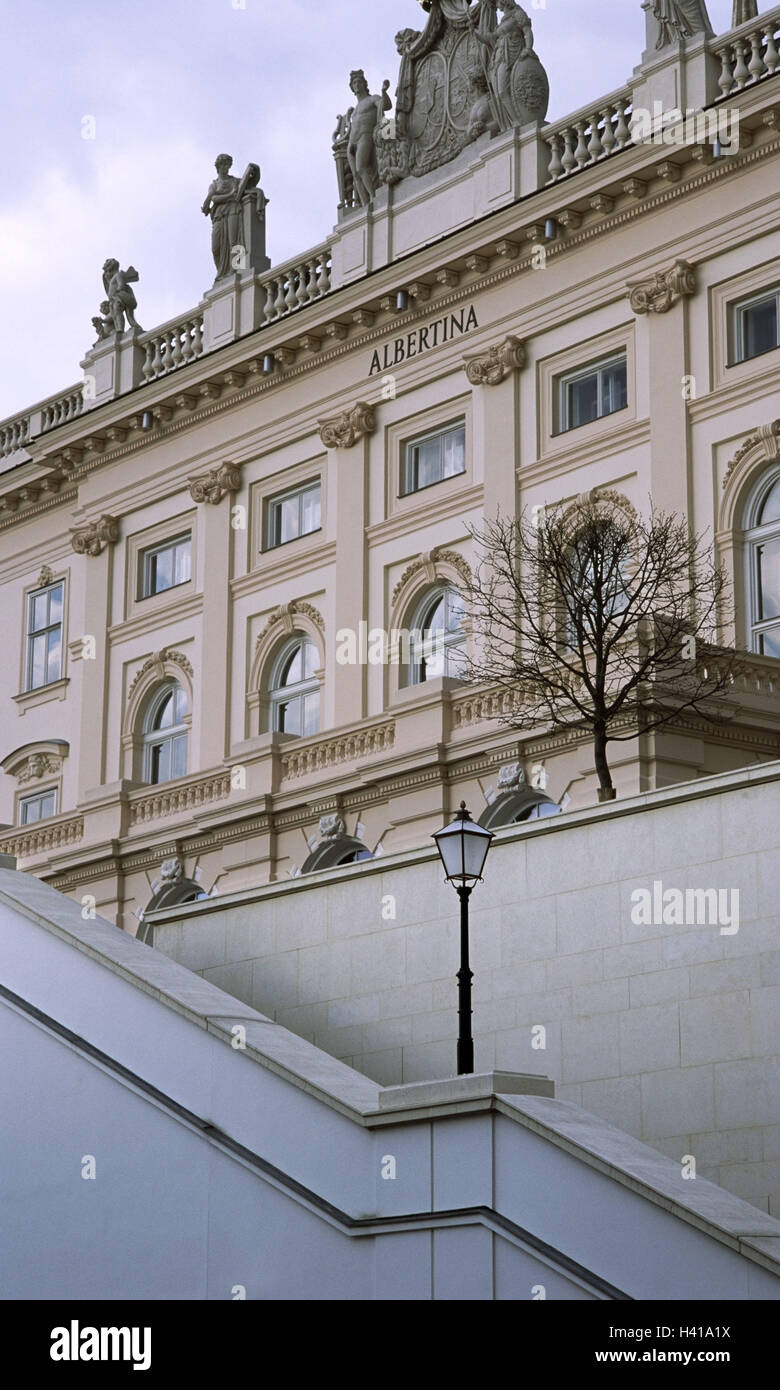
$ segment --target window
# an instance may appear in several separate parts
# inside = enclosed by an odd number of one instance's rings
[[[751,513],[754,523],[746,533],[749,561],[750,626],[752,650],[766,656],[780,658],[780,471],[775,470],[760,488]]]
[[[276,661],[270,683],[269,695],[271,706],[271,730],[305,737],[319,732],[319,713],[320,699],[319,684],[315,673],[319,664],[318,649],[312,640],[298,636],[286,644]]]
[[[64,596],[64,583],[57,583],[29,594],[28,605],[26,675],[26,690],[33,690],[60,680],[62,672],[62,639]]]
[[[139,598],[147,598],[186,583],[191,580],[191,536],[189,533],[141,552],[140,559],[140,573]]]
[[[558,385],[558,434],[574,429],[626,408],[628,401],[627,372],[627,360],[625,354],[560,377]]]
[[[428,594],[418,610],[416,620],[412,625],[410,652],[409,683],[413,685],[444,677],[463,678],[466,662],[466,642],[463,624],[465,607],[462,597],[452,586],[446,586]]]
[[[156,691],[149,704],[144,721],[143,746],[143,780],[153,785],[187,775],[188,730],[186,721],[189,711],[187,695],[177,681],[168,681]]]
[[[465,444],[465,424],[462,422],[406,443],[401,495],[408,495],[466,471]]]
[[[57,792],[55,788],[22,798],[19,802],[19,825],[28,825],[57,814]]]
[[[780,345],[780,289],[752,297],[733,306],[733,366],[775,349]]]
[[[271,549],[319,530],[321,526],[321,484],[318,480],[269,500],[267,511],[267,549]]]

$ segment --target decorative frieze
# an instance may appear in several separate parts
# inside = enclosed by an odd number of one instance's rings
[[[324,620],[320,612],[312,605],[305,601],[294,600],[278,606],[272,613],[258,636],[256,643],[256,650],[260,647],[272,629],[279,625],[287,635],[291,635],[295,630],[295,624],[294,620],[296,616],[307,617],[323,634],[325,627]]]
[[[393,591],[392,600],[394,605],[410,580],[420,572],[424,572],[429,583],[434,583],[440,576],[439,567],[443,564],[454,568],[467,586],[471,583],[472,573],[467,561],[456,551],[437,547],[430,551],[420,554],[403,572]]]
[[[525,344],[515,336],[510,335],[503,342],[495,344],[486,351],[466,357],[464,363],[467,378],[472,385],[479,386],[485,385],[494,386],[500,384],[511,371],[523,369],[526,359]]]
[[[96,521],[72,530],[71,536],[74,553],[96,557],[100,556],[107,545],[116,543],[119,538],[119,520],[105,513]]]
[[[48,776],[56,776],[60,774],[62,765],[59,759],[40,754],[31,754],[17,773],[17,783],[24,784],[41,779]]]
[[[12,836],[0,838],[0,853],[11,855],[20,860],[62,849],[83,839],[84,827],[83,817],[77,816],[64,821],[54,822],[41,822],[34,828]]]
[[[667,270],[657,272],[649,278],[630,284],[628,291],[631,307],[636,314],[643,315],[650,313],[667,313],[682,296],[690,296],[696,292],[697,284],[695,269],[685,260],[678,260]]]
[[[231,791],[231,773],[227,771],[204,779],[194,780],[167,788],[164,783],[153,793],[130,802],[129,809],[129,821],[130,827],[188,812],[228,797]]]
[[[222,465],[203,474],[194,476],[188,479],[191,498],[197,503],[207,503],[211,505],[218,505],[226,494],[237,492],[241,483],[241,465],[233,462],[226,461]]]
[[[163,647],[160,651],[154,653],[142,666],[133,678],[128,693],[128,704],[138,685],[152,674],[161,681],[166,677],[166,665],[172,663],[179,667],[191,680],[194,675],[193,667],[187,657],[181,652]]]
[[[733,474],[750,451],[762,445],[764,455],[767,461],[771,461],[780,457],[780,418],[768,425],[760,427],[745,439],[729,463],[723,481],[723,489],[725,490]]]
[[[0,764],[4,772],[16,779],[17,783],[24,784],[53,776],[59,776],[62,770],[63,759],[69,754],[69,744],[62,740],[47,740],[31,744],[26,744],[5,756]]]
[[[312,743],[308,743],[302,747],[294,746],[284,749],[281,759],[283,780],[288,781],[327,770],[337,765],[368,756],[376,756],[393,748],[395,740],[395,721],[387,721]]]
[[[352,448],[360,439],[374,432],[376,421],[374,407],[366,402],[358,402],[356,405],[338,415],[319,422],[320,437],[324,446],[328,448]]]

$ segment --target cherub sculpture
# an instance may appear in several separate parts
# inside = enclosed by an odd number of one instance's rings
[[[132,265],[123,271],[116,259],[110,258],[104,264],[102,277],[106,298],[101,304],[102,319],[95,317],[92,321],[98,332],[98,340],[108,337],[113,333],[123,333],[126,327],[125,317],[130,327],[141,330],[135,318],[136,298],[130,284],[139,281],[139,274]]]

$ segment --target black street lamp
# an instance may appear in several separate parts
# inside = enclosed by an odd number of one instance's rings
[[[459,809],[451,823],[433,835],[443,864],[447,880],[453,884],[460,898],[461,952],[461,965],[457,976],[459,999],[459,1031],[457,1047],[457,1065],[458,1075],[474,1073],[474,1050],[471,1029],[473,973],[469,965],[469,899],[474,884],[480,880],[493,834],[473,822],[463,801]]]

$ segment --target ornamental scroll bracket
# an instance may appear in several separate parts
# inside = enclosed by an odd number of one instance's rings
[[[217,506],[226,494],[237,492],[241,484],[241,465],[233,462],[226,461],[222,465],[203,474],[194,476],[188,479],[190,494],[195,503],[205,503]]]
[[[639,315],[645,315],[651,313],[667,313],[682,297],[693,295],[697,288],[696,271],[690,263],[684,260],[678,260],[668,270],[656,272],[653,276],[629,284],[627,292],[632,310]]]
[[[119,538],[119,520],[110,515],[104,514],[98,520],[81,527],[72,529],[71,536],[72,547],[75,553],[87,555],[94,558],[100,556],[107,545],[116,543]]]
[[[319,431],[323,445],[327,448],[351,448],[361,439],[374,432],[376,424],[374,406],[364,402],[359,402],[354,406],[335,416],[319,421]]]
[[[469,355],[463,359],[467,378],[471,384],[477,386],[495,386],[501,383],[510,372],[521,370],[526,363],[526,350],[524,342],[511,334],[503,342],[495,344],[485,351]]]

